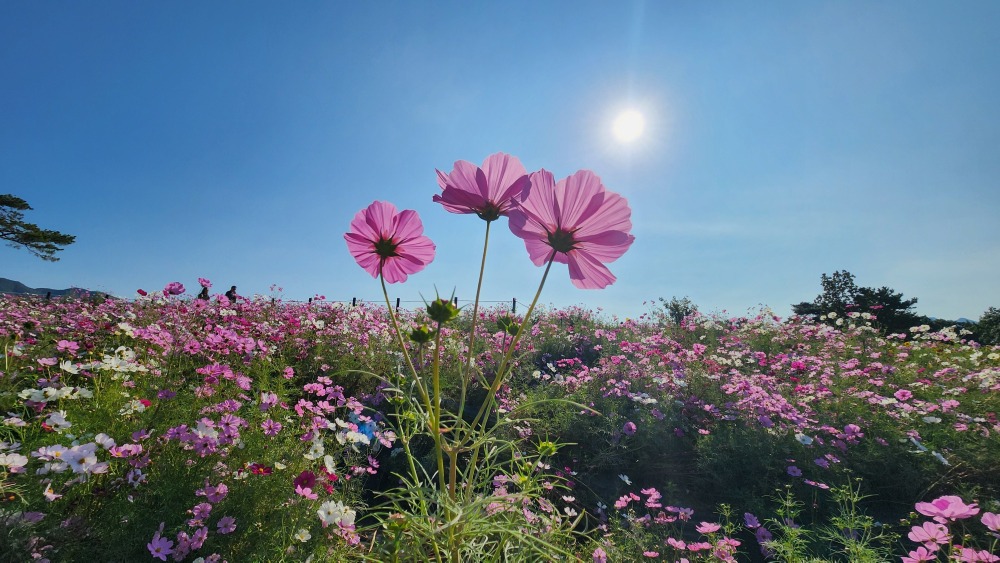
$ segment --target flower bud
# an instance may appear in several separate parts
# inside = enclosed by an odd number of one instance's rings
[[[414,328],[409,335],[410,340],[418,344],[424,344],[430,342],[434,335],[434,331],[425,325],[421,325],[421,326]]]
[[[443,324],[456,318],[459,314],[459,308],[447,299],[438,298],[431,302],[427,309],[428,316],[437,323]]]
[[[497,324],[500,330],[511,335],[516,335],[520,327],[519,323],[517,323],[515,319],[510,316],[504,316],[497,320]]]

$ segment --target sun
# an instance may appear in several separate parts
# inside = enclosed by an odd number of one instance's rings
[[[629,143],[639,138],[645,130],[645,120],[642,114],[634,110],[627,110],[618,115],[613,124],[613,132],[616,139],[620,142],[625,143]]]

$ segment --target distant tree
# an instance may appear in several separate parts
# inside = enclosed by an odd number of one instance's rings
[[[75,236],[64,234],[53,230],[41,229],[37,225],[23,221],[23,211],[32,210],[29,204],[21,198],[8,194],[0,194],[0,239],[7,241],[9,246],[16,247],[23,247],[33,254],[47,261],[58,261],[54,254],[75,241]]]
[[[667,317],[679,326],[685,317],[695,314],[698,310],[697,306],[686,296],[680,299],[675,296],[668,301],[664,298],[659,298],[660,304],[664,311],[662,314]]]
[[[824,292],[811,301],[792,305],[793,312],[798,315],[828,316],[831,312],[836,314],[835,319],[828,319],[831,323],[836,322],[836,318],[843,318],[852,312],[873,314],[877,320],[873,323],[887,333],[905,332],[912,326],[923,324],[923,318],[911,311],[918,299],[904,299],[904,295],[884,286],[878,289],[856,286],[854,275],[844,270],[835,272],[831,275],[821,274],[821,283]]]
[[[821,274],[821,283],[823,292],[811,302],[803,302],[792,306],[794,313],[798,315],[813,315],[818,316],[834,312],[841,317],[845,316],[848,311],[848,305],[852,305],[859,290],[854,280],[854,275],[844,270],[835,272],[831,275]]]
[[[981,317],[976,327],[976,333],[979,343],[993,345],[1000,345],[1000,310],[996,307],[990,307]]]

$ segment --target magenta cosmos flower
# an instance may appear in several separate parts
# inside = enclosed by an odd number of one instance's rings
[[[931,517],[937,522],[943,524],[947,524],[948,522],[971,517],[979,513],[979,509],[976,503],[966,504],[959,496],[947,495],[937,498],[929,503],[925,502],[919,502],[915,504],[915,508],[918,513]]]
[[[598,176],[587,170],[582,170],[556,183],[552,174],[544,169],[530,175],[530,184],[521,197],[519,205],[508,212],[511,232],[523,239],[533,264],[540,266],[551,260],[568,264],[571,281],[576,287],[584,289],[600,289],[612,284],[616,279],[604,264],[617,260],[635,240],[631,233],[630,209],[626,200],[616,193],[606,190]]]
[[[446,175],[437,169],[438,182],[443,192],[433,197],[433,201],[440,203],[450,213],[469,214],[474,213],[484,220],[493,221],[502,216],[507,216],[512,207],[516,206],[516,199],[529,186],[529,178],[525,169],[517,157],[501,153],[496,153],[487,157],[481,168],[468,161],[456,161],[452,172]]]
[[[356,214],[350,225],[350,231],[344,235],[350,252],[360,266],[376,278],[381,274],[388,283],[404,282],[410,274],[418,273],[434,259],[435,246],[429,238],[423,235],[422,223],[417,213],[411,210],[397,211],[395,206],[388,202],[376,201]]]

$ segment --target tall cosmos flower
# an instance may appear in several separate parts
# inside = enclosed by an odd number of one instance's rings
[[[450,213],[467,214],[475,213],[482,219],[489,222],[507,215],[516,204],[515,199],[529,186],[529,176],[518,158],[504,153],[496,153],[487,157],[481,167],[467,161],[456,161],[452,172],[446,176],[441,170],[436,170],[442,193],[433,197],[434,202],[440,203]]]
[[[576,287],[584,289],[601,289],[613,283],[617,279],[604,264],[612,262],[624,254],[634,240],[631,230],[630,207],[623,197],[606,189],[597,175],[587,170],[581,170],[556,183],[552,174],[544,169],[530,175],[530,184],[521,197],[519,206],[512,208],[509,213],[509,225],[512,232],[524,240],[530,258],[535,265],[542,266],[551,258],[556,262],[568,264],[571,281]]]
[[[344,235],[349,251],[360,266],[376,278],[381,274],[388,283],[404,282],[410,274],[418,273],[434,259],[435,246],[429,238],[423,235],[423,226],[418,214],[411,210],[397,211],[396,207],[389,202],[375,201],[366,208],[358,212],[351,223],[349,232]]]

